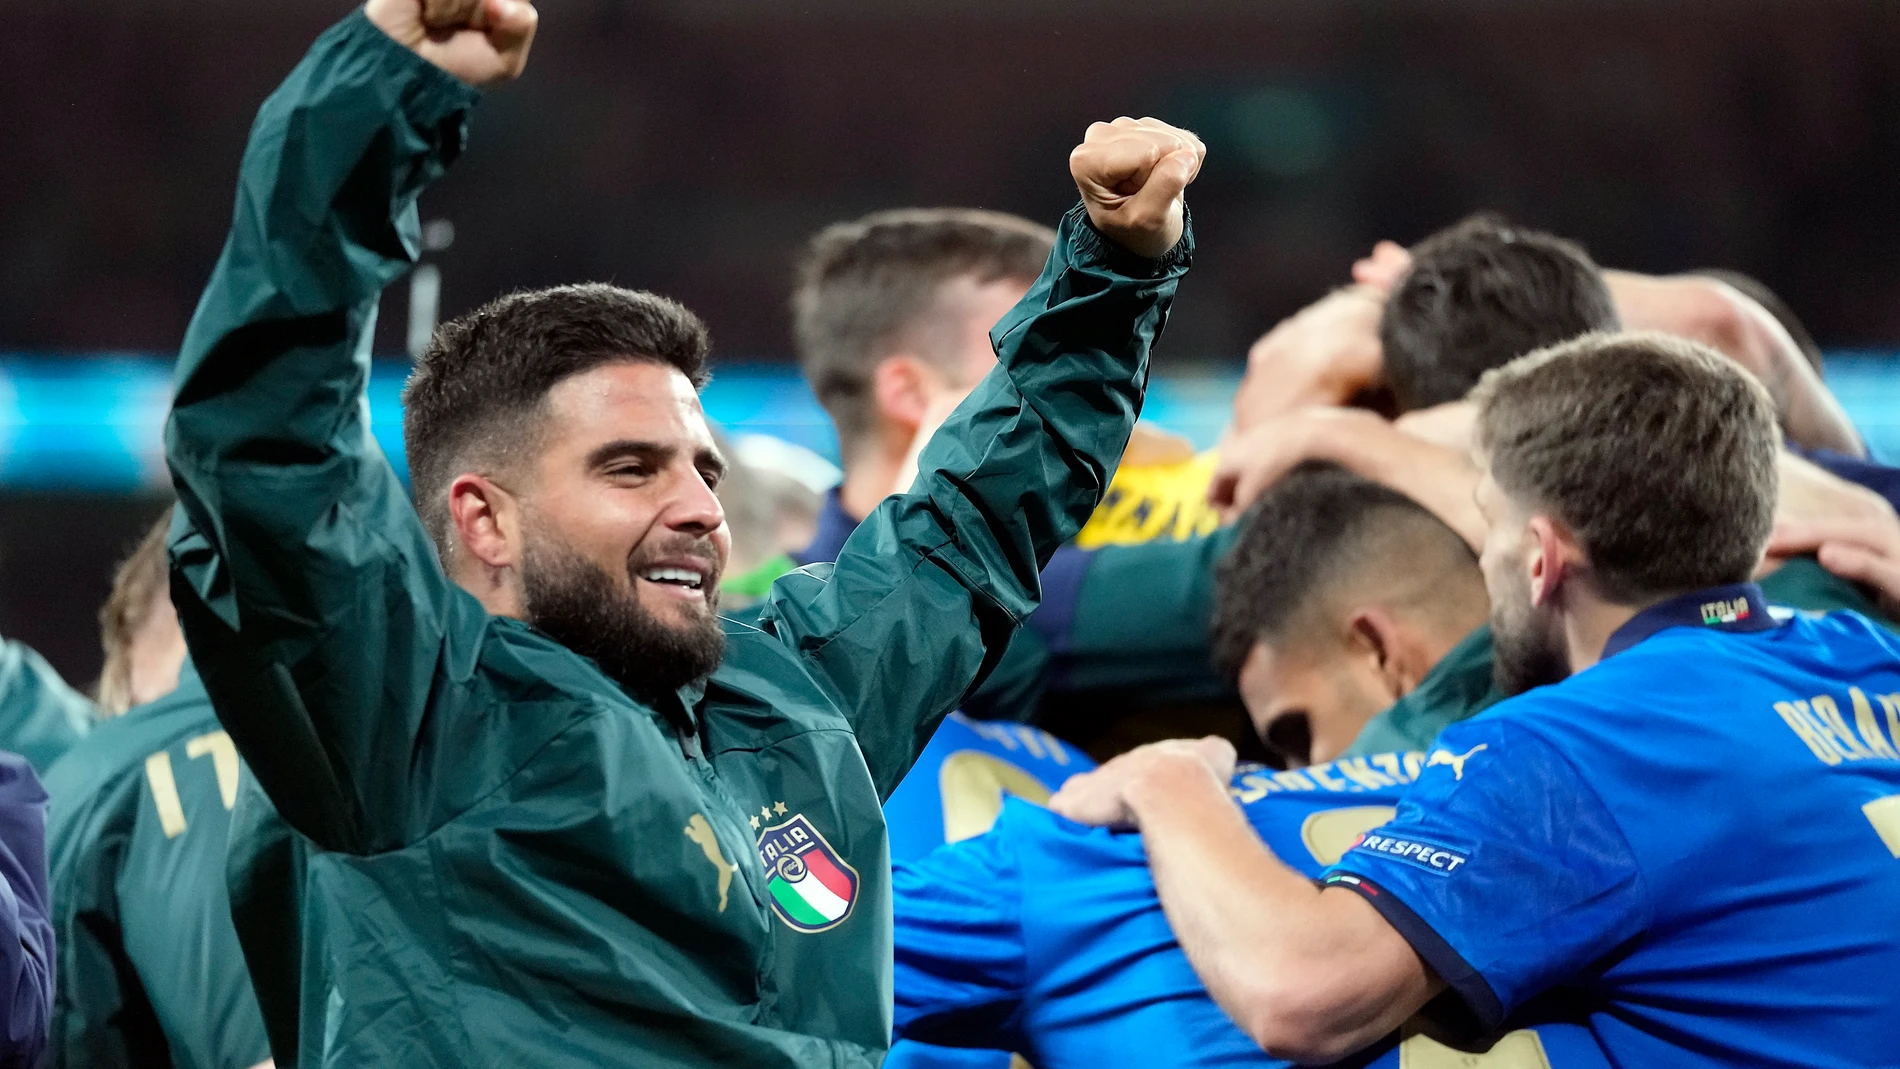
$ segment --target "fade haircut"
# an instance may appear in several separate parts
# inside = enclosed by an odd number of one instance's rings
[[[1497,486],[1514,504],[1549,514],[1575,535],[1587,557],[1592,581],[1604,598],[1626,605],[1642,605],[1697,589],[1749,580],[1757,568],[1772,526],[1778,490],[1777,457],[1780,440],[1773,403],[1760,383],[1720,354],[1700,344],[1658,332],[1590,335],[1549,348],[1486,375],[1472,396],[1478,407],[1475,440]]]
[[[1400,411],[1411,411],[1464,398],[1485,372],[1542,347],[1594,331],[1619,329],[1621,325],[1599,267],[1579,245],[1544,232],[1513,226],[1500,216],[1486,212],[1468,218],[1423,240],[1412,251],[1412,267],[1390,294],[1379,325],[1385,373]]]
[[[699,318],[679,303],[654,294],[597,283],[512,293],[439,327],[403,390],[405,444],[416,504],[427,531],[446,561],[452,538],[446,489],[463,471],[491,471],[516,465],[535,448],[548,392],[560,381],[604,365],[646,361],[679,369],[697,390],[708,380],[709,333]]]
[[[958,325],[941,305],[944,284],[965,277],[980,285],[1003,280],[1034,281],[1053,248],[1053,230],[1013,215],[986,210],[943,208],[885,211],[827,227],[811,240],[798,263],[792,303],[794,342],[801,367],[817,399],[833,419],[846,452],[875,428],[874,407],[870,386],[875,366],[889,355],[907,350],[942,367],[952,363]]]
[[[1218,670],[1234,681],[1257,643],[1276,646],[1319,638],[1338,627],[1336,615],[1352,601],[1371,600],[1436,621],[1481,619],[1487,603],[1476,557],[1460,536],[1410,497],[1329,463],[1308,461],[1296,467],[1259,499],[1246,516],[1234,545],[1220,565],[1213,633],[1213,655]]]
[[[115,570],[109,595],[98,614],[104,662],[96,691],[96,702],[105,716],[118,716],[131,708],[133,696],[133,648],[139,632],[162,602],[169,607],[169,585],[167,545],[172,509],[168,507]]]

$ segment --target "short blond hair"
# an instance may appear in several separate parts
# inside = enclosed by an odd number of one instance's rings
[[[1777,456],[1781,442],[1773,402],[1758,380],[1712,349],[1671,335],[1644,333],[1593,333],[1543,349],[1486,374],[1471,396],[1477,407],[1476,443],[1498,487],[1514,502],[1552,514],[1579,539],[1601,594],[1622,604],[1644,604],[1690,590],[1746,581],[1755,573],[1771,531],[1778,490]]]
[[[138,632],[160,602],[169,600],[167,540],[172,511],[169,506],[116,569],[110,593],[99,614],[104,663],[97,687],[97,702],[103,714],[114,717],[127,711],[133,703],[132,650]]]

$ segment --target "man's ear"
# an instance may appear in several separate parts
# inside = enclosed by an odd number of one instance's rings
[[[1574,577],[1585,558],[1574,536],[1566,527],[1547,515],[1539,513],[1532,516],[1527,525],[1527,536],[1530,542],[1525,558],[1531,603],[1535,606],[1543,606],[1555,600],[1565,582]]]
[[[522,550],[521,511],[519,503],[512,494],[485,476],[465,472],[453,480],[449,489],[449,511],[456,552],[466,554],[490,569],[507,569],[519,563]]]
[[[914,435],[927,416],[938,375],[922,359],[911,355],[901,354],[884,358],[874,368],[871,381],[872,394],[882,419]]]
[[[1399,621],[1383,607],[1373,606],[1356,610],[1348,620],[1347,645],[1354,656],[1368,659],[1383,681],[1385,688],[1394,702],[1410,693],[1430,670],[1431,665],[1418,663],[1420,651]]]

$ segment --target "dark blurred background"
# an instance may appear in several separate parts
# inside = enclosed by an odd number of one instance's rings
[[[1604,263],[1655,271],[1724,264],[1758,275],[1787,297],[1826,345],[1886,343],[1900,333],[1900,260],[1890,255],[1900,198],[1900,4],[1826,1],[1364,0],[1357,2],[1042,0],[666,0],[547,0],[531,73],[478,110],[471,153],[424,202],[425,215],[450,218],[459,236],[441,258],[448,315],[511,287],[588,278],[661,289],[704,314],[724,353],[767,359],[785,353],[787,267],[799,242],[823,223],[879,206],[974,203],[1051,219],[1070,202],[1064,157],[1091,119],[1150,113],[1197,128],[1212,147],[1193,198],[1206,250],[1167,343],[1174,358],[1232,358],[1257,333],[1343,275],[1351,260],[1382,236],[1410,240],[1468,210],[1487,206],[1582,239]],[[258,103],[344,4],[327,0],[11,0],[9,61],[0,68],[9,162],[0,175],[0,346],[20,350],[162,349],[175,344],[222,239],[245,128]],[[385,348],[400,349],[399,316],[385,313]]]
[[[1900,260],[1891,255],[1900,203],[1900,5],[1862,0],[1514,0],[1176,0],[943,0],[927,4],[886,0],[547,0],[530,74],[478,110],[470,153],[424,201],[424,216],[453,222],[456,241],[439,256],[445,316],[513,287],[595,278],[666,291],[702,313],[727,359],[788,360],[785,294],[795,248],[826,221],[907,203],[985,205],[1051,220],[1071,202],[1065,155],[1090,120],[1150,113],[1197,129],[1210,145],[1209,165],[1191,195],[1204,250],[1165,341],[1164,362],[1235,361],[1255,335],[1332,284],[1380,237],[1409,241],[1473,208],[1493,208],[1582,240],[1603,263],[1657,272],[1720,265],[1754,273],[1787,298],[1825,346],[1890,347],[1900,336]],[[320,30],[348,9],[332,0],[9,0],[0,92],[7,166],[0,167],[0,352],[164,352],[175,346],[221,243],[246,127],[257,105]],[[0,631],[41,642],[55,662],[81,676],[97,666],[83,622],[104,592],[102,565],[66,551],[77,535],[118,545],[152,509],[150,501],[0,496]],[[379,351],[402,350],[401,291],[385,308]]]

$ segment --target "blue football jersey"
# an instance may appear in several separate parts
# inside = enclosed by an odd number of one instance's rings
[[[1280,1066],[1239,1030],[1209,996],[1177,943],[1161,907],[1139,835],[1080,826],[1038,808],[1010,801],[992,831],[894,867],[896,1025],[899,1036],[1018,1049],[1038,1069],[1102,1069],[1109,1066],[1175,1067]],[[1253,826],[1277,855],[1310,876],[1320,873],[1368,831],[1392,819],[1402,789],[1417,776],[1426,758],[1421,754],[1381,754],[1292,771],[1243,768],[1231,787]],[[1461,1066],[1482,1069],[1608,1069],[1586,1028],[1563,1009],[1537,1005],[1507,1025],[1485,1054],[1459,1053],[1418,1035],[1396,1036],[1347,1064],[1387,1069]]]
[[[955,711],[945,719],[883,808],[888,828],[892,861],[916,859],[940,846],[986,832],[1002,809],[1005,794],[1042,804],[1072,775],[1097,767],[1084,753],[1043,730],[1016,723],[979,721]]]
[[[1605,1053],[1619,1066],[1900,1066],[1900,650],[1893,635],[1851,612],[1775,621],[1751,585],[1706,591],[1645,611],[1612,638],[1604,660],[1559,684],[1533,690],[1445,731],[1393,823],[1369,833],[1325,878],[1366,897],[1459,994],[1482,1026],[1546,991],[1567,991],[1590,1007],[1589,1022]]]
[[[1008,795],[1041,804],[1070,776],[1096,767],[1085,754],[1045,731],[1017,723],[977,721],[957,712],[945,718],[918,760],[883,806],[893,862],[918,859],[940,846],[982,834],[995,822]],[[992,1050],[941,1047],[910,1041],[898,1041],[885,1062],[886,1069],[1008,1069],[1012,1056]]]

